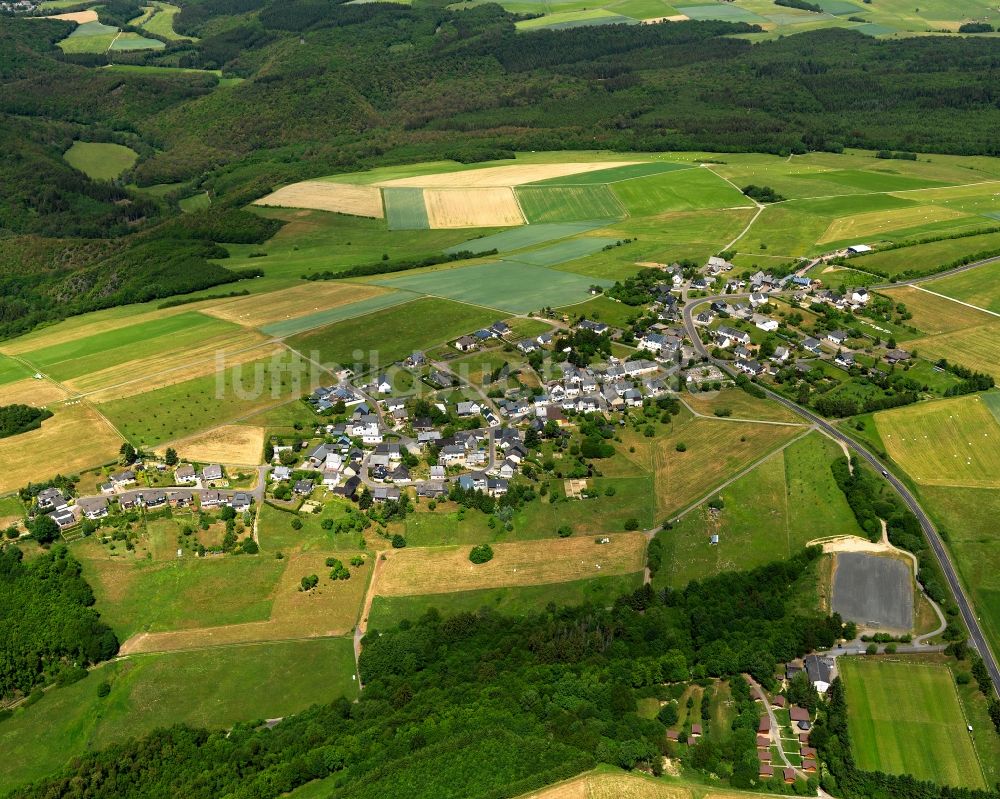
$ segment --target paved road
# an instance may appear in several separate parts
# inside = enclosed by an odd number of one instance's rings
[[[871,288],[888,288],[899,286],[913,285],[919,283],[939,279],[967,271],[997,262],[1000,262],[1000,256],[994,256],[957,267],[945,271],[913,278],[908,280],[879,284],[871,286]]]
[[[949,585],[969,632],[971,645],[975,648],[983,659],[992,678],[995,691],[1000,690],[1000,669],[983,633],[974,610],[965,593],[949,554],[937,530],[906,485],[888,470],[887,466],[865,447],[820,416],[760,384],[760,387],[768,396],[806,419],[828,435],[841,442],[866,461],[892,485],[919,521],[934,554]],[[720,300],[729,301],[748,295],[718,295],[687,301],[684,308],[684,323],[686,331],[697,351],[725,372],[734,375],[734,370],[728,362],[713,359],[700,337],[698,329],[693,320],[694,307]]]

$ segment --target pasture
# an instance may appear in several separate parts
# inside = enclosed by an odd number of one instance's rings
[[[871,211],[834,219],[817,241],[818,244],[833,245],[840,242],[850,242],[872,238],[878,239],[889,233],[904,231],[908,232],[922,227],[933,227],[938,223],[960,219],[967,216],[963,212],[942,206],[926,205],[918,205],[913,207],[882,211]]]
[[[473,188],[443,188],[425,189],[423,193],[429,227],[433,229],[502,227],[519,226],[525,222],[512,189],[508,187],[477,187]]]
[[[216,648],[203,651],[137,656],[104,664],[77,683],[48,692],[42,701],[18,711],[0,728],[0,742],[9,754],[0,765],[0,781],[9,789],[62,769],[69,758],[177,723],[222,730],[240,721],[282,717],[302,710],[315,703],[356,695],[352,641],[347,638],[325,639]],[[111,693],[102,699],[96,694],[99,683],[110,682]]]
[[[91,405],[79,401],[51,407],[55,415],[42,422],[41,428],[0,440],[0,460],[5,466],[0,475],[0,493],[10,492],[31,482],[39,482],[49,479],[56,473],[69,474],[113,460],[117,455],[122,439]]]
[[[62,156],[69,164],[92,179],[110,181],[120,176],[123,172],[132,167],[138,158],[138,154],[130,148],[120,144],[76,141]]]
[[[396,308],[386,308],[361,317],[349,319],[291,337],[288,344],[311,358],[314,352],[324,364],[357,364],[360,370],[385,366],[404,358],[416,349],[424,349],[471,332],[496,320],[496,312],[482,307],[444,299],[425,297]]]
[[[516,190],[517,199],[528,223],[564,223],[585,220],[599,220],[620,218],[626,214],[625,210],[606,184],[600,184],[572,186],[521,186]],[[600,175],[605,173],[598,172],[590,174]]]
[[[1000,313],[1000,261],[922,284],[927,289],[995,313]],[[964,252],[973,252],[985,249],[1000,249],[1000,232],[986,237],[974,237],[966,240],[968,249]]]
[[[618,596],[630,593],[642,586],[642,572],[617,576],[596,577],[577,581],[422,595],[398,596],[376,596],[368,617],[368,630],[387,630],[405,619],[415,621],[432,608],[449,615],[465,612],[476,612],[484,608],[509,616],[520,616],[543,612],[550,601],[561,607],[591,604],[600,607],[609,607]]]
[[[970,395],[964,397],[927,403],[878,413],[873,416],[887,452],[914,480],[924,485],[1000,488],[1000,421],[992,411],[985,395]]]
[[[989,250],[1000,249],[1000,232],[996,232],[953,239],[949,239],[867,254],[850,260],[850,266],[862,270],[871,270],[891,276],[910,271],[932,273],[936,268],[968,254]],[[997,279],[990,275],[998,274],[996,267],[983,267],[972,271],[922,284],[938,292],[1000,312],[1000,302],[993,308],[975,299],[981,296],[980,289],[990,296],[989,287]]]
[[[586,277],[511,261],[504,261],[421,273],[384,280],[382,284],[393,288],[470,304],[498,309],[504,312],[525,313],[538,310],[546,304],[565,305],[585,300],[589,295],[590,287],[595,281]],[[474,328],[459,332],[472,332]],[[608,281],[599,281],[606,286]]]
[[[273,358],[232,365],[203,376],[155,389],[138,395],[103,401],[97,407],[130,441],[138,445],[152,446],[216,426],[235,422],[265,408],[274,406],[308,392],[313,380],[319,380],[323,375],[312,375],[313,368],[296,356],[279,352]]]
[[[273,206],[316,210],[381,219],[384,215],[381,193],[377,187],[320,181],[305,181],[283,187],[257,200],[253,204],[259,206]]]
[[[20,381],[32,374],[31,370],[24,364],[20,361],[5,355],[0,355],[0,387],[15,382]]]
[[[646,538],[638,533],[619,533],[611,536],[608,544],[597,544],[591,536],[493,544],[494,558],[483,565],[469,562],[469,546],[393,550],[380,568],[375,590],[378,595],[387,596],[425,595],[446,588],[448,592],[568,582],[599,576],[632,574],[643,569]]]
[[[58,42],[58,46],[66,53],[102,53],[108,50],[119,32],[117,27],[105,25],[97,21],[92,21],[78,25],[65,39]]]
[[[670,529],[657,534],[664,546],[663,566],[654,581],[655,585],[679,588],[696,579],[701,579],[727,571],[752,568],[794,555],[812,539],[828,535],[861,534],[845,498],[833,479],[829,464],[842,452],[833,442],[817,433],[813,433],[769,458],[753,470],[717,493],[724,503],[721,511],[714,512],[704,506],[690,512]],[[712,534],[720,536],[718,545],[709,544]]]
[[[841,675],[845,685],[852,750],[859,769],[899,774],[905,773],[941,784],[972,788],[985,788],[985,782],[971,739],[965,728],[965,718],[950,670],[942,665],[874,658],[850,657],[839,660]]]

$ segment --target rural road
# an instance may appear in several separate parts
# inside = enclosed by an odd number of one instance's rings
[[[954,565],[940,536],[934,525],[905,484],[888,470],[887,466],[865,447],[820,416],[760,384],[756,384],[773,400],[794,411],[831,437],[845,445],[867,462],[892,485],[918,520],[946,579],[969,632],[970,642],[984,660],[993,682],[995,691],[1000,691],[1000,669],[983,633],[974,610],[963,589]],[[713,359],[700,337],[698,329],[693,321],[694,307],[719,300],[730,301],[746,295],[717,295],[686,302],[684,309],[684,326],[696,350],[705,358],[730,375],[736,375],[733,369],[727,361]],[[998,258],[976,263],[981,265]]]

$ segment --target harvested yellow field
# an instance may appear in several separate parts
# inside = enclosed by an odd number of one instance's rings
[[[318,210],[381,219],[384,215],[381,193],[377,187],[350,184],[315,181],[304,181],[283,187],[272,193],[255,201],[254,205]]]
[[[838,218],[832,221],[826,231],[817,243],[821,243],[873,236],[892,231],[968,216],[962,212],[941,206],[919,205],[913,207],[882,211],[867,212]]]
[[[250,296],[223,302],[200,310],[205,314],[248,327],[253,327],[298,317],[351,303],[384,293],[388,290],[375,286],[333,282],[313,282],[269,293],[264,302],[260,296]]]
[[[263,427],[245,425],[224,425],[175,442],[171,445],[182,459],[198,462],[207,462],[246,466],[261,464],[265,432]]]
[[[926,291],[915,286],[907,286],[879,291],[898,302],[903,302],[912,316],[910,324],[929,335],[952,332],[999,320],[994,316],[960,304],[943,296]]]
[[[137,395],[215,372],[221,364],[226,367],[268,357],[282,348],[263,335],[250,331],[240,331],[211,339],[199,346],[139,359],[84,375],[67,382],[67,386],[86,395],[93,402],[100,403]]]
[[[98,14],[93,8],[80,11],[63,13],[44,17],[44,19],[54,19],[74,22],[81,25],[86,23],[98,21]]]
[[[675,15],[671,15],[652,18],[642,20],[642,24],[654,24],[662,22],[680,22],[689,20],[689,16],[682,14],[677,14]]]
[[[68,396],[66,391],[48,380],[38,380],[31,378],[27,378],[0,387],[0,405],[23,404],[39,407],[63,400]]]
[[[512,189],[508,187],[483,188],[427,189],[424,193],[429,225],[431,229],[516,226],[525,223]]]
[[[38,482],[49,479],[58,473],[72,474],[93,466],[112,461],[117,455],[122,439],[99,413],[81,401],[53,407],[54,416],[43,422],[39,429],[0,440],[0,461],[3,465],[0,475],[0,494],[12,491],[33,481]]]
[[[939,335],[908,341],[905,346],[918,351],[921,356],[933,361],[944,358],[971,369],[988,374],[1000,381],[1000,318],[988,324]]]
[[[386,187],[415,187],[434,188],[509,187],[554,178],[563,177],[633,164],[636,161],[609,161],[604,162],[516,165],[492,167],[455,172],[395,179],[382,182],[378,185]]]
[[[536,585],[571,581],[596,576],[628,574],[640,571],[644,566],[645,538],[641,533],[612,535],[609,544],[597,544],[593,537],[570,538],[493,544],[494,558],[485,564],[474,564],[469,561],[470,546],[402,549],[391,552],[381,567],[375,593],[386,596],[413,595],[524,585]]]
[[[520,799],[744,799],[751,796],[769,796],[769,794],[751,793],[722,789],[714,789],[709,792],[702,786],[693,788],[686,785],[633,773],[609,773],[586,773],[572,779],[532,793],[523,795]]]
[[[340,559],[346,564],[355,553],[327,553],[296,553],[286,558],[287,565],[275,589],[270,618],[264,621],[151,633],[138,633],[123,643],[120,654],[187,650],[213,646],[317,637],[341,636],[350,633],[357,623],[366,590],[371,567],[370,559],[362,567],[350,567],[352,577],[348,580],[331,580],[324,560],[331,555]],[[319,587],[309,592],[298,591],[301,578],[310,574],[320,575]]]

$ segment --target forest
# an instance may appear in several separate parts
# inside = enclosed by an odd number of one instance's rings
[[[492,4],[469,8],[335,3],[313,0],[185,0],[176,19],[177,31],[199,39],[170,41],[159,51],[114,52],[115,63],[207,69],[245,80],[223,89],[212,72],[126,72],[103,70],[107,54],[65,54],[54,44],[72,30],[72,23],[6,17],[0,34],[0,219],[2,290],[0,337],[19,334],[46,320],[113,305],[195,291],[242,277],[213,262],[222,254],[212,245],[266,239],[267,229],[247,237],[244,223],[222,216],[199,226],[201,237],[177,236],[178,199],[196,191],[210,194],[213,209],[237,208],[284,182],[385,164],[449,158],[466,162],[508,157],[518,150],[574,149],[755,151],[787,153],[862,147],[898,153],[1000,154],[1000,91],[995,76],[1000,40],[925,37],[879,41],[851,31],[828,29],[755,44],[730,36],[752,30],[744,23],[699,22],[515,32],[515,16]],[[139,153],[137,164],[117,181],[97,182],[67,165],[61,155],[75,140],[115,142]],[[114,0],[97,8],[102,23],[122,25],[139,11],[140,0]],[[200,210],[184,216],[189,223],[214,211]],[[165,193],[141,191],[152,185],[173,187]]]
[[[6,699],[20,695],[26,696],[52,681],[69,682],[86,676],[85,667],[108,659],[118,652],[118,641],[111,629],[100,620],[98,612],[91,607],[95,600],[90,587],[81,575],[81,566],[62,545],[25,563],[22,552],[17,546],[9,545],[0,550],[0,697]]]
[[[0,406],[0,438],[16,435],[39,427],[44,420],[52,417],[52,412],[43,408],[37,408],[21,404]]]
[[[841,631],[841,619],[804,612],[795,599],[802,581],[812,578],[818,547],[750,572],[727,573],[677,590],[653,591],[649,586],[620,598],[611,609],[549,607],[545,612],[523,618],[509,618],[488,609],[445,617],[432,609],[416,622],[366,634],[360,667],[365,689],[357,704],[342,700],[305,711],[270,729],[254,723],[239,725],[227,734],[176,727],[76,759],[61,776],[11,794],[17,797],[154,797],[276,797],[313,779],[332,777],[330,796],[372,797],[399,796],[427,799],[515,796],[605,762],[625,768],[658,769],[665,742],[665,723],[637,715],[637,700],[667,691],[665,683],[750,673],[770,685],[777,663],[832,644]],[[749,788],[757,778],[753,728],[737,719],[739,731],[726,751],[705,752],[706,763],[727,762],[733,784]]]

